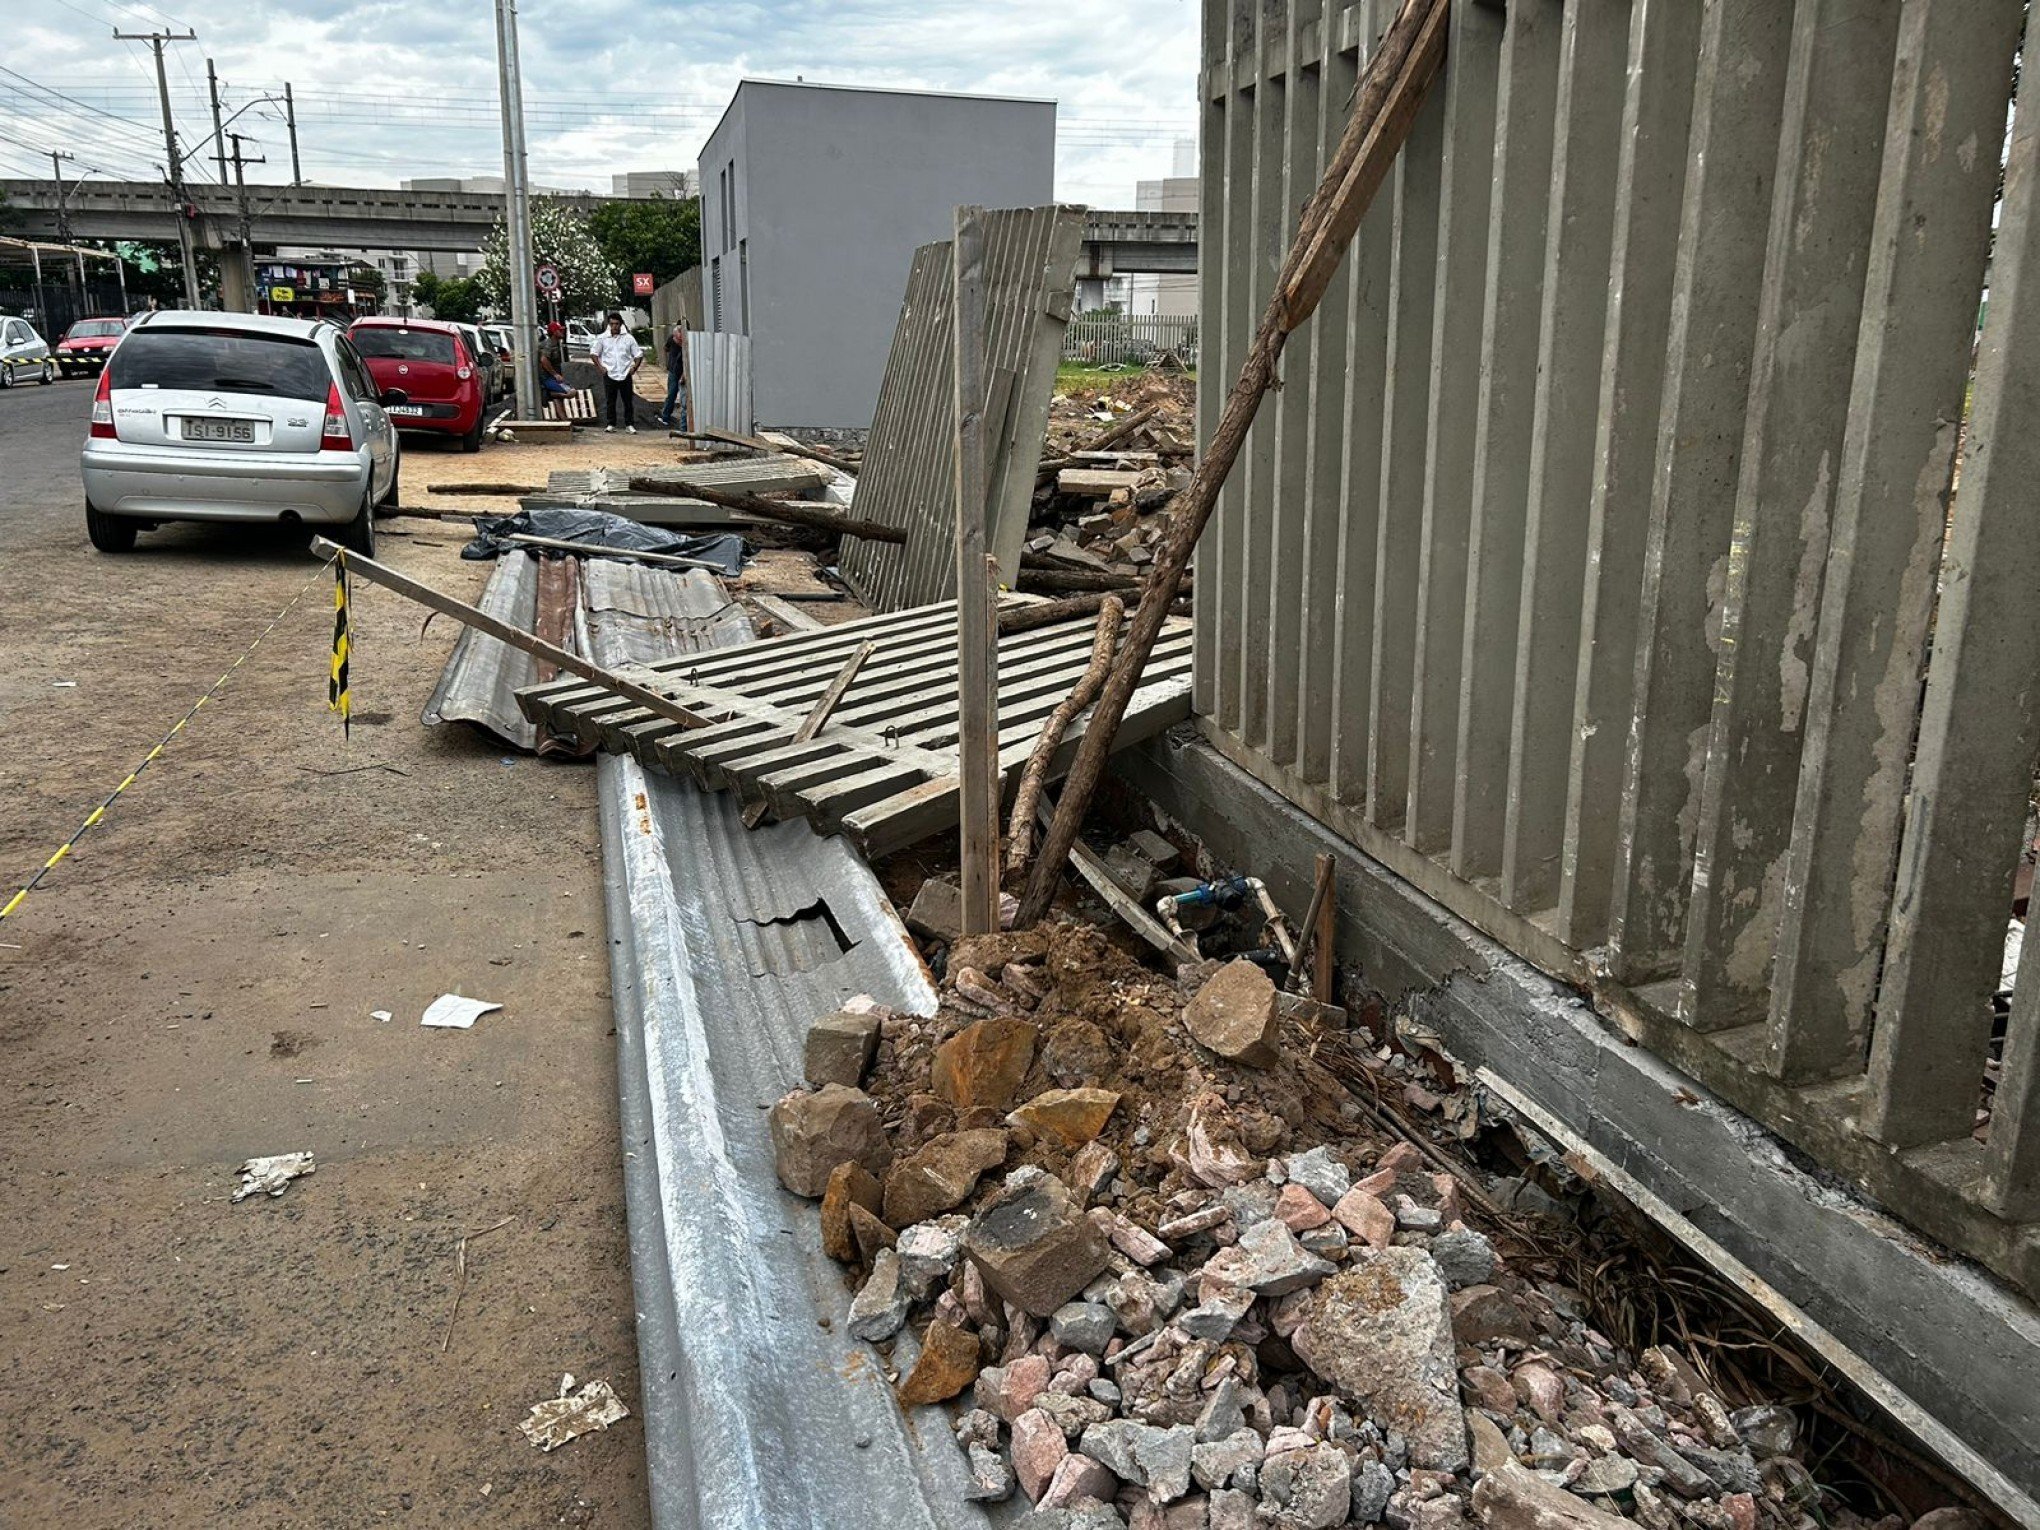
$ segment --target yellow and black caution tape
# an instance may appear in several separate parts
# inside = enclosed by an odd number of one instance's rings
[[[343,736],[351,738],[351,695],[348,670],[350,646],[347,568],[344,551],[334,558],[335,582],[334,606],[335,616],[329,676],[329,710],[337,712],[343,723]]]
[[[211,699],[215,697],[267,637],[279,626],[325,572],[323,564],[223,673],[85,819],[79,827],[0,909],[0,921],[13,914],[49,872],[68,856],[83,836],[99,824],[111,807]],[[344,683],[344,662],[339,669]]]

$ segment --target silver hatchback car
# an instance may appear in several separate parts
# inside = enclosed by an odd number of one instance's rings
[[[336,539],[364,553],[373,552],[375,510],[396,502],[399,473],[399,443],[385,408],[407,401],[400,390],[379,391],[342,329],[326,321],[227,313],[168,311],[144,316],[124,335],[101,372],[81,461],[89,540],[102,551],[127,551],[140,530],[179,520],[300,523],[333,528]]]

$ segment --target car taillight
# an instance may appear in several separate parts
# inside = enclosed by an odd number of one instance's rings
[[[355,445],[336,384],[330,383],[321,441],[321,450],[354,451]]]
[[[103,368],[100,373],[90,416],[90,437],[100,439],[115,439],[117,434],[113,421],[110,398],[111,387],[110,370]]]

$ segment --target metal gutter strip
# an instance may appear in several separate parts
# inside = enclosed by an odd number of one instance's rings
[[[764,1108],[798,1081],[807,1023],[859,992],[917,1014],[934,1011],[935,991],[874,877],[843,841],[820,838],[801,820],[746,832],[734,798],[646,772],[632,759],[605,756],[597,765],[627,1196],[653,1520],[660,1530],[736,1527],[870,1527],[874,1530],[983,1530],[993,1521],[962,1497],[969,1479],[940,1407],[903,1416],[869,1349],[846,1333],[850,1294],[841,1270],[821,1252],[814,1209],[777,1186]],[[615,625],[592,642],[601,663],[638,658]],[[732,632],[694,611],[689,641],[721,647]],[[690,574],[703,605],[724,599],[713,580]],[[610,599],[590,585],[591,609]]]

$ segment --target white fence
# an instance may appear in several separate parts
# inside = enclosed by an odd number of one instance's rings
[[[1096,365],[1121,364],[1148,365],[1171,353],[1187,367],[1197,364],[1198,320],[1195,316],[1129,316],[1112,313],[1096,313],[1073,318],[1064,330],[1061,360]]]

